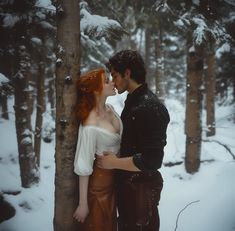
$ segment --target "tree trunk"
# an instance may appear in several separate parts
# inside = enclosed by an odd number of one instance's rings
[[[201,90],[203,71],[203,53],[201,47],[194,47],[191,42],[188,42],[187,70],[187,81],[186,104],[186,119],[185,123],[186,141],[186,152],[185,165],[187,173],[192,173],[197,172],[200,166],[201,139],[201,130],[202,132],[201,123],[202,97]]]
[[[79,29],[80,23],[78,2],[74,0],[61,0],[57,2],[57,36],[59,47],[57,55],[56,80],[56,160],[55,193],[55,207],[54,230],[59,231],[73,231],[77,230],[77,223],[72,217],[78,202],[78,178],[73,171],[73,164],[76,147],[78,128],[78,124],[75,114],[76,96],[76,82],[79,71]]]
[[[233,73],[233,101],[235,101],[235,73]],[[235,124],[235,108],[234,106],[234,112],[233,121]]]
[[[7,120],[9,119],[8,109],[7,100],[7,95],[3,93],[3,95],[0,91],[0,106],[2,111],[1,116],[3,118]]]
[[[225,78],[221,78],[217,85],[218,85],[217,91],[219,96],[219,105],[222,105],[226,100],[228,96],[228,80]]]
[[[152,82],[150,76],[150,67],[151,63],[150,59],[151,49],[151,30],[148,28],[146,28],[145,33],[145,63],[147,74],[147,78],[146,78],[148,85],[149,86],[153,85],[151,84]]]
[[[35,130],[34,139],[34,147],[35,155],[38,167],[40,167],[40,161],[41,143],[41,135],[43,120],[43,113],[45,109],[44,98],[44,82],[45,68],[43,62],[40,62],[39,65],[39,69],[37,79],[37,90],[36,109],[37,109],[36,114]]]
[[[215,76],[215,56],[213,48],[210,48],[212,49],[208,51],[206,57],[206,63],[207,67],[206,72],[205,78],[206,76],[206,104],[207,118],[206,116],[207,130],[206,134],[207,136],[211,136],[215,135],[216,130],[215,129],[215,87],[216,83]]]
[[[53,75],[53,73],[51,73],[51,74],[48,78],[48,100],[50,104],[51,111],[51,115],[54,120],[56,119],[55,110],[55,79]]]
[[[164,79],[164,59],[163,50],[162,33],[161,23],[159,20],[159,31],[158,38],[156,38],[155,43],[155,54],[157,61],[156,78],[155,83],[156,89],[156,93],[160,101],[164,102],[165,88],[164,90],[165,86],[163,79]]]
[[[29,101],[30,97],[28,81],[29,76],[30,72],[29,68],[30,66],[30,58],[25,46],[21,45],[18,50],[19,64],[19,68],[17,73],[14,78],[15,94],[15,103],[14,107],[15,111],[15,121],[17,137],[18,148],[19,156],[19,160],[21,179],[22,187],[29,188],[33,183],[37,183],[39,180],[39,174],[38,167],[36,163],[35,156],[33,148],[32,138],[31,115],[29,111]]]

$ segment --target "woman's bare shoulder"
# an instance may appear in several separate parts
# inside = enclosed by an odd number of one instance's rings
[[[89,115],[85,121],[84,120],[83,125],[96,125],[97,123],[97,117],[95,112],[93,111],[92,110],[89,114]]]

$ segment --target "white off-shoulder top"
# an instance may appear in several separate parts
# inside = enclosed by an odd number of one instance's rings
[[[93,165],[95,157],[95,154],[99,155],[103,155],[103,151],[110,151],[114,153],[118,153],[120,148],[121,136],[123,128],[122,126],[122,122],[118,114],[112,109],[115,114],[120,122],[120,133],[115,133],[111,132],[106,129],[93,125],[80,125],[79,128],[78,138],[76,152],[74,162],[74,172],[78,175],[82,176],[91,175],[93,171]]]

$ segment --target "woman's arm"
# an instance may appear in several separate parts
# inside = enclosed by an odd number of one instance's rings
[[[88,193],[88,188],[89,176],[79,176],[79,204],[73,215],[74,218],[79,222],[84,222],[89,212],[88,203],[87,195]]]

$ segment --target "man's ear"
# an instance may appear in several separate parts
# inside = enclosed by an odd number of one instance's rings
[[[130,78],[131,74],[131,70],[129,68],[125,70],[124,75],[125,78]]]

